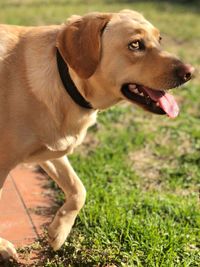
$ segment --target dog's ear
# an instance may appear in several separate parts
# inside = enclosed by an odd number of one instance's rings
[[[58,35],[57,40],[57,47],[59,51],[64,59],[76,72],[81,78],[88,79],[95,71],[100,60],[101,54],[101,35],[106,25],[109,21],[112,15],[109,14],[94,13],[81,17],[77,16],[73,18],[69,22],[61,31]]]

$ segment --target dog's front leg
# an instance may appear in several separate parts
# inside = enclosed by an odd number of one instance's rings
[[[74,223],[76,217],[80,210],[83,206],[85,202],[86,194],[85,188],[73,169],[69,162],[67,156],[61,158],[48,161],[41,164],[41,166],[47,173],[59,186],[64,192],[66,197],[66,200],[64,204],[58,211],[53,221],[50,226],[48,231],[49,241],[50,244],[54,250],[58,250],[62,245],[65,241]]]
[[[18,256],[17,257],[17,253],[13,244],[6,240],[2,238],[0,238],[0,255],[3,259],[7,259],[7,258],[11,257],[17,260]],[[8,175],[10,168],[7,169],[9,170],[3,170],[3,167],[2,170],[0,172],[0,199],[1,197],[2,191],[5,180]],[[5,208],[6,210],[6,207]]]

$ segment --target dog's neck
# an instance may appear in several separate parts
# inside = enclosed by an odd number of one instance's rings
[[[39,35],[36,26],[35,30],[29,31],[27,37],[25,34],[24,39],[28,38],[32,46],[27,46],[24,50],[24,55],[25,65],[29,66],[26,70],[26,81],[29,86],[31,94],[33,94],[35,100],[39,102],[49,113],[43,116],[46,116],[51,113],[51,122],[57,130],[61,127],[64,133],[67,128],[72,129],[71,124],[76,121],[80,123],[80,127],[76,124],[74,127],[81,128],[84,123],[92,117],[96,117],[97,110],[83,108],[75,104],[72,98],[66,92],[59,74],[57,65],[55,43],[56,37],[60,28],[57,26],[53,27],[43,27]],[[69,67],[69,72],[77,88],[79,88],[81,95],[88,99],[87,95],[84,94],[84,85],[82,84],[82,80],[77,80],[71,73],[72,71]],[[41,41],[41,45],[34,41],[36,32],[38,37]],[[69,119],[73,117],[73,120]]]
[[[64,87],[67,93],[68,93],[75,103],[82,107],[86,109],[93,109],[93,108],[90,102],[87,101],[81,94],[74,83],[69,73],[68,67],[58,49],[57,48],[56,54],[58,70]]]

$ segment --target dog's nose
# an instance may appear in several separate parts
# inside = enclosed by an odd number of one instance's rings
[[[182,65],[177,71],[177,74],[179,78],[180,78],[182,82],[186,82],[191,79],[193,74],[195,70],[195,69],[192,65],[188,64],[186,64]]]

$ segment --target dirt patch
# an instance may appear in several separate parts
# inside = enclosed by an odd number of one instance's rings
[[[130,166],[138,176],[141,177],[141,183],[143,188],[147,190],[156,188],[157,189],[161,188],[164,183],[163,175],[163,171],[169,169],[177,169],[180,165],[180,157],[184,156],[184,155],[193,153],[195,150],[191,141],[191,137],[186,133],[182,132],[177,138],[177,142],[173,141],[170,131],[166,131],[165,134],[160,135],[156,135],[156,140],[152,143],[148,144],[142,149],[131,152],[128,157]],[[156,147],[159,143],[159,148],[163,148],[164,152]],[[168,149],[165,151],[166,147]]]
[[[161,188],[162,184],[161,170],[169,165],[169,161],[166,162],[166,158],[164,157],[159,156],[154,153],[150,146],[147,146],[142,149],[132,152],[129,154],[129,158],[131,161],[131,166],[136,173],[136,174],[142,178],[142,182],[143,188],[147,190],[156,188],[157,189]],[[170,164],[174,167],[176,163],[171,161]]]

